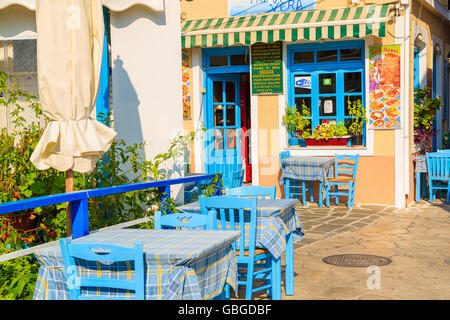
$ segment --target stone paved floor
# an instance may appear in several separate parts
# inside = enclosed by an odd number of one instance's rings
[[[310,204],[306,207],[298,206],[297,210],[305,230],[305,236],[301,242],[294,245],[295,292],[294,296],[285,296],[283,291],[282,299],[450,299],[450,206],[437,199],[433,204],[423,201],[404,209],[397,209],[393,207],[372,205],[357,205],[349,210],[343,205],[320,208],[315,204]],[[373,273],[369,273],[366,267],[355,268],[335,266],[323,263],[322,259],[327,256],[348,253],[371,254],[387,257],[393,262],[380,268],[380,288],[368,289],[368,279],[373,277]],[[254,300],[267,299],[266,293],[254,293]]]

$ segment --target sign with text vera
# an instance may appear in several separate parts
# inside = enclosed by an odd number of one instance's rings
[[[237,16],[250,15],[264,13],[275,13],[288,12],[310,10],[316,10],[316,0],[228,0],[229,16]]]

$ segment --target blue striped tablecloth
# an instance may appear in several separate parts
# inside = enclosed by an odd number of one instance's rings
[[[419,155],[414,158],[415,164],[415,172],[418,173],[427,173],[427,166],[426,155],[422,154],[424,155]]]
[[[289,233],[294,232],[294,239],[303,234],[303,230],[301,228],[300,220],[294,208],[298,201],[297,199],[257,199],[257,226],[256,239],[258,243],[266,248],[272,253],[275,258],[279,258],[286,249],[286,237]],[[176,208],[184,212],[201,213],[199,202],[198,201]]]
[[[292,157],[285,158],[282,162],[283,169],[282,174],[279,181],[280,185],[284,184],[284,179],[287,178],[299,180],[318,180],[322,182],[325,186],[327,182],[327,178],[331,178],[334,177],[334,157],[319,157],[297,156],[290,156]]]
[[[173,300],[177,299],[190,300],[210,299],[221,293],[225,283],[229,283],[237,293],[237,278],[236,259],[231,244],[239,238],[240,231],[198,230],[176,230],[116,229],[108,231],[99,232],[74,240],[74,242],[98,242],[133,247],[136,241],[143,241],[145,269],[145,300]],[[33,299],[61,300],[70,298],[59,244],[36,252],[35,255],[40,264],[38,276]],[[91,273],[96,274],[100,277],[122,279],[126,280],[134,276],[134,268],[129,261],[110,264],[100,264],[93,261],[80,260],[77,268],[78,272]],[[119,296],[130,297],[130,292],[101,288],[86,290],[82,289],[82,294],[97,295],[97,290],[103,290],[113,298]]]

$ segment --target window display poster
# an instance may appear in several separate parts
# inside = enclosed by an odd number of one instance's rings
[[[369,111],[369,128],[374,129],[395,129],[400,128],[400,112],[401,108],[400,97],[401,92],[400,83],[400,45],[388,45],[384,46],[379,46],[369,47]]]
[[[316,0],[228,0],[229,16],[238,16],[258,14],[265,13],[275,13],[288,12],[310,10],[316,10]]]
[[[182,49],[182,87],[183,109],[183,120],[188,120],[192,118],[191,113],[192,104],[191,93],[191,49]]]

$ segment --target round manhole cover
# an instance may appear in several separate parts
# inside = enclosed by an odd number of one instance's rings
[[[388,258],[380,256],[363,254],[342,254],[338,255],[334,255],[323,258],[322,261],[325,263],[337,266],[348,267],[368,267],[373,265],[378,266],[383,266],[391,263],[392,261]]]

